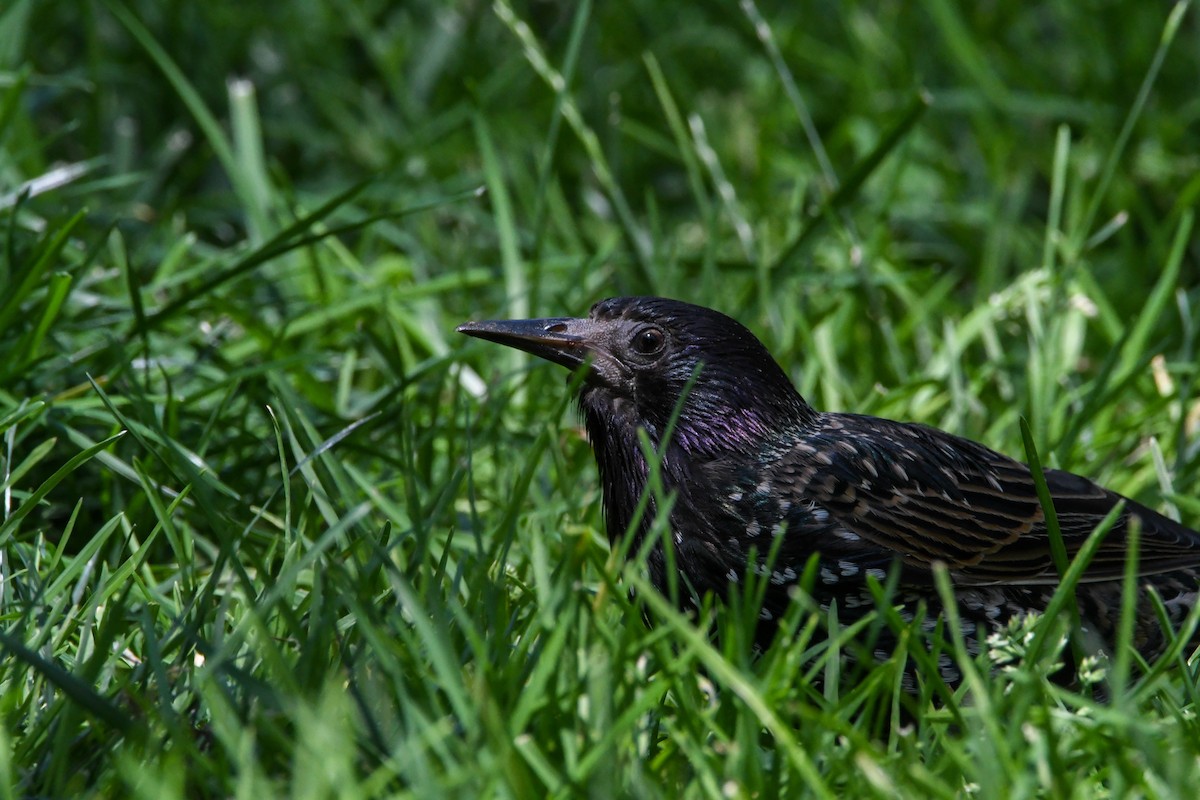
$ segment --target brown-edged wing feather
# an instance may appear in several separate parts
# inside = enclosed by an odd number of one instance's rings
[[[1014,584],[1048,584],[1058,582],[1042,508],[1028,467],[976,443],[932,428],[857,415],[825,414],[821,426],[781,459],[787,479],[808,499],[822,506],[846,529],[871,544],[897,553],[909,568],[928,569],[937,561],[945,563],[959,585]],[[1045,471],[1068,555],[1074,557],[1089,535],[1117,503],[1125,499],[1124,510],[1083,576],[1084,583],[1121,578],[1127,555],[1127,532],[1134,516],[1141,521],[1139,574],[1149,575],[1200,566],[1200,534],[1076,475],[1056,470]]]

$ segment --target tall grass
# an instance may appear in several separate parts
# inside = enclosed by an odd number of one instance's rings
[[[1158,665],[1135,664],[1123,650],[1070,690],[1048,680],[1067,645],[1059,618],[1030,621],[978,658],[968,657],[952,618],[931,632],[882,608],[854,629],[797,602],[784,623],[789,635],[757,659],[746,640],[756,589],[691,621],[678,616],[604,540],[594,468],[558,370],[452,334],[466,318],[575,313],[614,293],[661,293],[722,308],[758,332],[815,406],[926,421],[1022,456],[1022,418],[1042,463],[1077,470],[1197,525],[1196,347],[1197,19],[1189,4],[1079,5],[698,4],[282,2],[268,5],[107,0],[72,5],[13,0],[0,15],[0,797],[172,796],[1192,797],[1200,775],[1196,669],[1180,646]],[[901,644],[889,659],[846,661],[887,627]],[[955,690],[936,677],[939,654],[955,659],[968,678]],[[906,657],[919,663],[916,692],[901,688]]]

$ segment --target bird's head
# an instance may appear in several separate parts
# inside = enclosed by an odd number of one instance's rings
[[[603,433],[629,433],[641,426],[657,445],[677,409],[679,414],[673,440],[689,452],[712,454],[752,443],[796,425],[806,424],[814,414],[760,341],[740,323],[714,310],[656,296],[610,298],[594,305],[587,317],[471,322],[458,327],[459,332],[523,350],[574,370],[587,368],[579,399],[593,435],[597,426],[617,429]]]

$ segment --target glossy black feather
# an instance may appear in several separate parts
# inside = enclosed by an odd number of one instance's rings
[[[980,635],[1016,614],[1043,609],[1058,581],[1044,517],[1028,467],[974,442],[923,425],[812,410],[759,341],[738,322],[713,310],[661,298],[613,298],[596,304],[587,318],[467,323],[459,331],[530,351],[573,369],[587,368],[578,401],[599,467],[608,533],[615,540],[624,534],[645,491],[648,467],[637,433],[642,429],[660,454],[663,485],[677,495],[670,512],[676,564],[693,588],[722,594],[748,573],[750,553],[766,554],[781,536],[763,614],[766,625],[788,604],[788,590],[814,552],[819,560],[817,600],[850,609],[865,604],[865,575],[882,577],[897,564],[901,574],[900,600],[938,602],[931,589],[934,563],[948,567],[963,618]],[[1200,565],[1200,534],[1146,507],[1070,473],[1048,469],[1046,476],[1069,556],[1075,554],[1095,527],[1122,500],[1125,508],[1081,580],[1077,595],[1086,624],[1108,639],[1114,631],[1130,526],[1136,517],[1141,525],[1139,576],[1162,594],[1175,622],[1195,603]],[[1160,650],[1164,638],[1147,602],[1140,605],[1135,639],[1148,657]],[[654,551],[649,564],[652,580],[662,588],[667,580],[662,552]],[[654,506],[640,521],[642,533],[655,517]]]

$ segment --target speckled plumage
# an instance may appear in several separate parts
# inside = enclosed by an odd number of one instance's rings
[[[589,365],[578,400],[599,467],[608,533],[615,540],[626,532],[646,485],[648,468],[636,431],[643,429],[660,454],[663,485],[677,496],[669,512],[677,567],[697,591],[722,595],[748,572],[751,549],[764,556],[781,536],[761,617],[768,632],[789,601],[788,591],[815,552],[819,560],[814,597],[824,605],[836,599],[843,610],[870,605],[864,588],[867,574],[881,578],[899,566],[898,600],[911,605],[921,599],[938,609],[931,576],[934,562],[946,564],[968,634],[985,634],[1015,615],[1044,608],[1058,581],[1042,512],[1028,467],[976,443],[927,426],[852,414],[813,411],[759,341],[738,322],[713,310],[661,298],[614,298],[595,304],[587,318],[467,323],[460,332],[517,347],[573,369]],[[1158,589],[1176,623],[1196,601],[1200,559],[1200,534],[1126,498],[1124,510],[1085,573],[1076,594],[1085,624],[1108,640],[1114,632],[1130,522],[1136,515],[1142,525],[1139,570],[1144,585]],[[1087,479],[1060,470],[1045,471],[1068,553],[1073,556],[1094,528],[1122,498]],[[1134,640],[1147,658],[1160,651],[1164,635],[1148,603],[1140,604]],[[655,585],[666,586],[665,560],[660,550],[651,552],[648,566]],[[678,407],[678,418],[664,449],[662,440]],[[640,522],[644,533],[655,513],[653,505]]]

